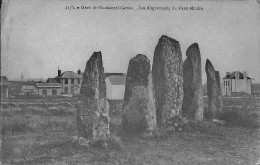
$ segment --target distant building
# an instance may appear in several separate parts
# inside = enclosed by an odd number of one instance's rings
[[[106,80],[105,78],[106,84],[106,94],[108,99],[113,100],[122,100],[124,97],[125,89],[126,75],[124,74],[120,74],[116,73],[114,74],[110,73],[106,73]]]
[[[23,85],[21,91],[22,94],[27,95],[38,95],[39,91],[38,93],[38,89],[35,84],[31,85]]]
[[[62,73],[61,74],[61,70],[58,69],[58,76],[54,78],[49,78],[47,81],[47,83],[57,83],[61,84],[61,94],[67,94],[76,95],[80,94],[80,90],[83,78],[83,75],[79,69],[78,72],[79,73],[76,73],[72,71],[66,71]]]
[[[1,94],[1,98],[8,97],[8,88],[9,82],[6,76],[1,76],[0,86]]]
[[[260,84],[252,84],[251,94],[256,97],[260,97]]]
[[[29,88],[34,89],[32,88],[36,88],[35,83],[34,81],[9,81],[8,92],[9,90],[9,97],[13,98],[18,97],[21,95],[26,95],[27,93],[23,93],[23,90],[24,88],[26,92],[30,91],[29,90]],[[31,86],[29,87],[22,87],[24,86]],[[27,88],[28,90],[26,90]]]
[[[60,95],[62,91],[62,85],[59,83],[36,83],[36,86],[38,90],[38,94],[41,96],[53,96]]]
[[[231,96],[232,94],[244,92],[248,94],[251,94],[251,90],[252,80],[251,78],[247,76],[247,72],[243,71],[245,72],[242,73],[238,71],[232,72],[234,73],[227,72],[225,77],[221,80],[223,80],[223,89],[222,91],[224,96]]]

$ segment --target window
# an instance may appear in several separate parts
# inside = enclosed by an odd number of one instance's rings
[[[79,85],[80,83],[80,79],[77,79],[78,83]]]
[[[71,79],[71,84],[74,84],[74,79]]]
[[[228,81],[228,86],[230,86],[230,81]]]
[[[64,91],[67,95],[68,91],[68,87],[65,87],[64,90]]]
[[[57,95],[57,90],[55,89],[52,90],[52,95]]]
[[[46,90],[42,90],[42,95],[46,96],[47,94],[47,90],[45,89]]]
[[[65,84],[68,84],[68,79],[65,79]]]
[[[71,87],[71,93],[74,94],[74,89],[75,88]]]

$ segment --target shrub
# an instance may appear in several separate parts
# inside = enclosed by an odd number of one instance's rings
[[[236,110],[228,109],[229,110],[225,110],[219,118],[221,120],[225,120],[229,125],[236,126],[244,127],[249,128],[259,128],[260,126],[260,114],[255,112],[249,112],[245,110],[241,111],[234,109]]]
[[[111,135],[107,142],[108,144],[108,148],[112,149],[121,150],[122,148],[122,142],[120,137],[114,134],[111,134]]]
[[[15,133],[39,132],[52,131],[62,131],[66,132],[73,133],[76,131],[76,120],[74,116],[68,116],[70,115],[65,116],[61,116],[39,115],[29,115],[31,114],[26,115],[19,113],[10,112],[6,114],[5,115],[5,116],[0,117],[0,119],[2,122],[2,134]]]
[[[21,116],[22,115],[18,115],[16,116],[6,117],[2,118],[3,122],[2,123],[2,128],[1,132],[2,134],[13,133],[25,133],[32,130],[27,123],[27,119]]]

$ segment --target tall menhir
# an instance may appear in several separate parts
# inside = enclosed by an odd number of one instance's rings
[[[129,134],[130,133],[139,133],[149,135],[155,130],[156,126],[156,112],[154,102],[153,88],[150,67],[150,61],[145,55],[139,54],[131,59],[129,63],[126,80],[124,99],[124,104],[122,114],[122,127],[124,132]]]
[[[154,54],[152,70],[152,75],[154,84],[155,100],[156,109],[157,113],[157,123],[164,123],[167,119],[179,114],[182,106],[183,96],[183,79],[182,56],[179,42],[167,36],[163,35],[160,39],[155,49]]]
[[[207,112],[208,116],[209,119],[213,119],[217,118],[221,115],[222,111],[223,104],[222,101],[222,97],[219,82],[217,81],[220,81],[219,74],[220,73],[216,72],[211,62],[207,59],[205,67],[205,69],[207,76],[207,86],[208,104],[208,108]],[[217,73],[217,75],[215,74]]]
[[[190,119],[201,120],[203,119],[203,101],[202,80],[201,61],[201,57],[199,47],[197,43],[194,43],[187,49],[186,54],[187,58],[185,60],[183,64],[183,81],[184,97],[182,107],[182,115]]]
[[[77,115],[77,124],[78,132],[79,136],[95,141],[100,140],[106,140],[109,136],[110,132],[109,129],[109,120],[110,122],[109,113],[109,105],[106,96],[106,88],[102,58],[101,52],[94,52],[90,59],[87,62],[85,70],[83,77],[83,81],[81,87],[80,96],[80,100],[78,104]]]

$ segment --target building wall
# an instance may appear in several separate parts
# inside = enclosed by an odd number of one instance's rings
[[[73,87],[74,89],[74,93],[72,94],[76,95],[79,95],[80,93],[80,87]]]
[[[250,79],[232,79],[232,92],[244,92],[250,94],[251,94],[251,88],[252,80]]]
[[[74,94],[80,94],[80,89],[83,79],[80,79],[80,84],[78,84],[78,79],[74,79],[74,84],[71,84],[72,80],[73,79],[68,79],[68,84],[65,84],[65,79],[63,79],[61,80],[62,84],[62,93],[65,93],[65,89],[67,86],[68,92],[66,93],[71,94],[72,92],[72,88],[75,83],[77,85],[80,86],[75,88],[74,86]]]
[[[112,85],[110,80],[108,78],[104,81],[106,81],[106,91],[107,99],[112,100],[123,100],[124,98],[125,89],[125,85]]]
[[[106,83],[106,91],[107,99],[113,100],[112,91],[112,85],[109,79],[107,77],[105,81]]]
[[[34,90],[30,89],[24,89],[20,91],[23,93],[30,93],[34,95],[38,95],[38,89],[32,89]]]
[[[252,90],[251,91],[252,83],[252,79],[248,79],[247,82],[248,82],[247,85],[247,90],[248,92],[247,93],[251,94]]]
[[[223,79],[223,86],[222,90],[223,95],[228,96],[229,96],[233,93],[231,92],[244,92],[250,94],[251,94],[251,90],[252,80],[250,79]],[[230,85],[229,85],[225,82],[230,82]]]
[[[43,94],[43,90],[47,90],[47,96],[51,96],[52,95],[52,91],[55,90],[57,91],[57,95],[60,95],[62,91],[62,88],[39,88],[39,95],[42,96]]]
[[[29,86],[30,87],[31,88],[27,88],[25,87],[28,86],[29,85],[23,86],[22,85],[21,93],[25,94],[30,93],[28,94],[38,95],[38,90],[36,86],[34,85]]]
[[[222,90],[223,95],[228,96],[232,95],[231,94],[231,88],[232,84],[231,79],[223,79],[223,83]]]
[[[123,100],[124,98],[125,89],[125,85],[112,85],[112,96],[113,100]]]
[[[71,92],[71,79],[68,79],[68,84],[65,84],[65,79],[62,79],[62,83],[63,81],[62,86],[62,93],[68,93],[69,95]],[[65,88],[67,88],[67,92],[65,90]]]

